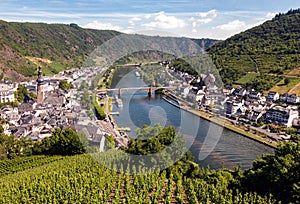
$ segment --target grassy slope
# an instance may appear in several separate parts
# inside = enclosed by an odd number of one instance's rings
[[[289,78],[290,80],[288,84],[285,84],[284,80],[282,80],[273,87],[272,86],[272,90],[271,88],[270,91],[274,91],[280,93],[278,94],[288,93],[286,92],[298,94],[299,95],[300,93],[298,87],[297,89],[297,85],[300,83],[300,79],[298,78]]]
[[[294,68],[299,67],[300,61],[300,49],[299,51],[300,43],[299,39],[300,37],[300,10],[295,10],[297,11],[290,12],[284,15],[278,15],[271,20],[266,22],[261,25],[248,30],[242,33],[236,35],[224,41],[218,43],[208,49],[213,60],[217,67],[224,82],[228,84],[237,80],[249,72],[270,73],[284,73]]]

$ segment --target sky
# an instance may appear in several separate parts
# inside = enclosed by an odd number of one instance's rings
[[[137,33],[174,36],[182,37],[224,39],[255,26],[273,18],[278,13],[285,13],[291,9],[300,8],[300,0],[148,0],[63,0],[0,0],[0,19],[6,21],[29,22],[61,23],[66,24],[75,23],[82,27],[87,28],[111,30],[115,30],[127,33]]]

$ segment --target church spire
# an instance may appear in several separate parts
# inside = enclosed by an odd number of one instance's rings
[[[38,77],[37,81],[38,83],[42,83],[43,81],[43,75],[40,65],[38,68]]]
[[[38,67],[38,71],[37,86],[37,103],[39,104],[43,103],[44,98],[44,94],[43,85],[42,87],[43,83],[43,74],[41,68],[42,67]]]

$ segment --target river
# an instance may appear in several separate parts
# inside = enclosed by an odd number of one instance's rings
[[[224,167],[232,169],[239,164],[243,170],[251,167],[253,161],[259,156],[265,153],[274,153],[273,149],[236,133],[204,120],[199,117],[178,108],[163,100],[161,95],[153,95],[149,98],[147,92],[143,91],[129,91],[120,94],[123,102],[123,107],[119,108],[115,103],[112,111],[121,113],[118,115],[114,115],[114,119],[119,127],[128,127],[132,130],[127,134],[132,138],[136,138],[135,130],[142,127],[144,124],[151,125],[158,123],[164,126],[174,126],[180,134],[185,135],[186,145],[195,157],[195,161],[201,166],[208,166],[213,169]],[[146,86],[143,80],[135,76],[134,71],[127,73],[119,71],[115,73],[112,84],[112,88]],[[203,145],[206,141],[213,141],[217,144],[209,149],[201,149]],[[204,157],[199,157],[200,152],[209,154]],[[220,135],[216,137],[217,133]]]

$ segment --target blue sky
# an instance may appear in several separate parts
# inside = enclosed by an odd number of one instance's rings
[[[85,28],[106,29],[116,30],[128,33],[153,33],[161,35],[168,35],[200,38],[204,37],[220,39],[224,39],[235,34],[257,25],[272,18],[277,12],[285,13],[291,8],[295,9],[300,7],[300,0],[153,0],[149,1],[141,0],[0,0],[0,19],[8,21],[29,22],[64,23],[76,23]]]

